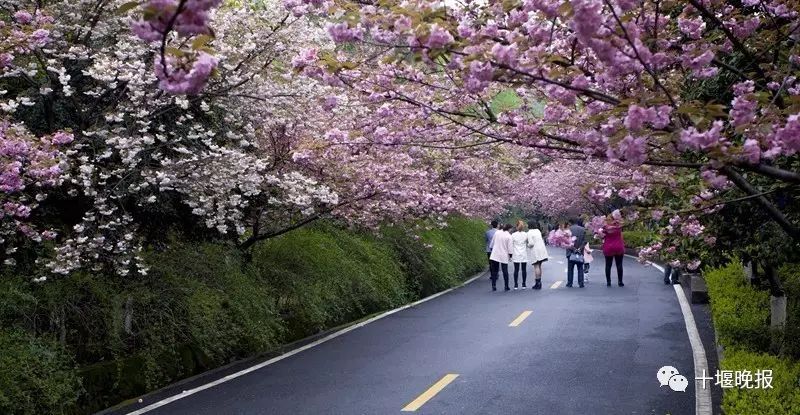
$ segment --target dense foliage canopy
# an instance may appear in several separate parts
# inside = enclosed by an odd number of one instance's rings
[[[365,226],[420,217],[442,218],[452,212],[490,216],[510,205],[534,206],[551,214],[592,213],[592,228],[600,230],[604,215],[621,208],[620,218],[662,226],[661,239],[643,252],[671,258],[678,265],[700,266],[698,251],[715,243],[707,218],[730,203],[747,202],[793,241],[800,237],[793,202],[793,190],[800,178],[796,168],[800,129],[796,2],[786,1],[718,1],[544,0],[457,2],[410,0],[399,3],[306,0],[256,1],[183,0],[39,2],[5,0],[2,4],[3,172],[5,262],[10,265],[33,256],[18,254],[21,246],[53,272],[64,274],[81,267],[113,267],[118,274],[147,271],[136,252],[165,226],[180,226],[184,232],[215,232],[248,248],[253,242],[285,232],[328,214]]]

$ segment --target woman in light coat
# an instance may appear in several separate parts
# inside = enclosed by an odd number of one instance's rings
[[[535,228],[535,223],[532,221],[528,223],[529,229],[527,233],[528,243],[527,260],[533,265],[535,276],[535,284],[532,288],[537,290],[542,288],[541,282],[542,272],[542,263],[548,260],[549,256],[541,231]]]
[[[508,264],[511,258],[513,251],[513,246],[512,237],[509,231],[513,228],[511,224],[505,224],[502,229],[494,234],[492,246],[492,251],[490,255],[490,268],[492,287],[493,291],[496,291],[496,282],[498,278],[498,269],[502,270],[505,286],[505,291],[509,291],[509,281]]]
[[[522,289],[526,288],[527,274],[527,248],[529,241],[524,222],[520,220],[517,224],[517,232],[512,234],[513,252],[512,259],[514,263],[514,290],[519,289],[518,280],[519,270],[522,269]]]

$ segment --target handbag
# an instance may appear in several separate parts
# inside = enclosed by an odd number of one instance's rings
[[[568,257],[569,261],[578,263],[582,264],[585,263],[585,259],[582,250],[573,250]]]

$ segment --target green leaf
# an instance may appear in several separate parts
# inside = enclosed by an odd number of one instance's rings
[[[194,38],[192,42],[191,46],[193,50],[197,50],[205,47],[210,42],[214,39],[211,35],[201,34]]]
[[[167,47],[165,51],[167,55],[173,55],[171,56],[181,57],[186,55],[186,52],[185,52],[180,49],[173,47]]]
[[[518,95],[512,90],[505,90],[495,95],[490,104],[490,106],[493,112],[497,114],[507,111],[513,110],[518,108],[522,105],[522,101]]]
[[[727,117],[728,114],[725,110],[726,106],[719,104],[706,104],[706,110],[707,114],[713,117]]]
[[[350,70],[356,69],[358,66],[358,64],[354,62],[348,61],[344,61],[346,62],[341,62],[340,65],[343,68]]]
[[[118,8],[118,13],[121,14],[126,14],[130,11],[136,8],[140,5],[139,1],[132,1],[125,3]]]

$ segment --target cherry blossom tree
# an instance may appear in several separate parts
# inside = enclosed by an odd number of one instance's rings
[[[421,146],[393,146],[372,133],[369,137],[344,132],[376,128],[381,120],[367,117],[379,106],[320,78],[314,81],[304,73],[307,59],[316,62],[315,52],[335,50],[319,17],[304,14],[320,4],[286,6],[273,1],[242,1],[223,5],[220,1],[174,0],[130,2],[97,0],[50,1],[5,0],[0,3],[0,134],[3,144],[3,260],[9,267],[23,258],[36,258],[17,264],[16,272],[43,280],[42,268],[63,276],[77,269],[109,270],[119,275],[148,272],[141,253],[147,244],[164,239],[170,231],[228,240],[246,249],[259,240],[274,237],[327,215],[369,228],[390,221],[426,218],[441,222],[451,213],[488,215],[503,208],[496,198],[504,190],[505,176],[501,169],[489,176],[483,160],[451,149]],[[425,118],[416,118],[420,134],[448,134],[447,130],[425,132]],[[35,251],[35,255],[23,255],[22,249]]]
[[[680,195],[680,201],[660,221],[669,230],[667,220],[682,211],[699,208],[694,214],[679,215],[689,238],[702,237],[703,229],[694,222],[725,203],[754,202],[795,242],[800,238],[797,222],[769,196],[778,188],[792,188],[800,179],[796,169],[798,145],[798,79],[794,76],[798,63],[798,4],[788,1],[746,1],[739,3],[716,1],[542,0],[466,2],[456,5],[430,1],[414,0],[388,6],[378,2],[351,8],[348,4],[327,7],[330,37],[339,44],[359,48],[361,54],[329,54],[318,58],[319,79],[357,91],[384,106],[384,117],[413,118],[415,113],[451,130],[448,142],[435,144],[458,147],[511,145],[530,149],[543,158],[579,158],[601,160],[626,169],[640,169],[646,179],[657,176],[649,186],[638,180],[626,186],[608,184],[588,191],[597,199],[611,192],[646,207],[662,210],[646,198],[649,191]],[[493,103],[503,94],[515,96],[515,104],[498,109]],[[683,190],[680,177],[703,180],[690,191]],[[395,129],[394,136],[413,137]],[[754,186],[755,176],[763,186]]]

